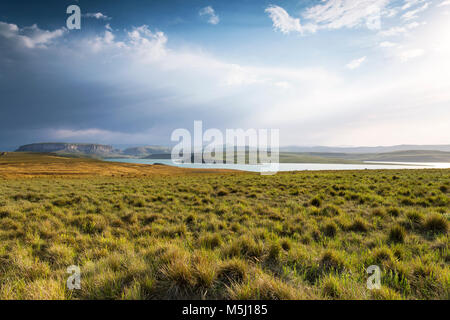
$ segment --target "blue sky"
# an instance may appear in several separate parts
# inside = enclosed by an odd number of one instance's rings
[[[281,145],[355,145],[450,144],[450,21],[450,0],[413,0],[237,1],[190,0],[170,1],[82,1],[18,1],[0,2],[0,147],[43,141],[95,142],[117,144],[166,144],[175,128],[192,129],[194,120],[203,120],[205,128],[280,128]],[[81,30],[68,30],[65,25],[67,5],[78,4],[83,14]]]

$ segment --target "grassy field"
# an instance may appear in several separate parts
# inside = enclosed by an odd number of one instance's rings
[[[96,176],[97,177],[134,177],[180,175],[225,173],[230,171],[224,170],[194,170],[161,165],[156,165],[152,166],[136,164],[129,164],[113,162],[106,162],[90,158],[81,158],[74,155],[70,157],[56,154],[22,153],[10,153],[0,156],[0,177],[9,178],[56,177],[70,177],[79,178]]]
[[[70,159],[48,155],[9,154],[0,157],[0,299],[355,299],[450,299],[449,212],[450,170],[410,170],[282,173],[272,176],[222,171],[188,170],[178,168],[110,163],[81,159]],[[369,291],[366,287],[366,267],[376,264],[382,268],[382,289]],[[66,290],[67,267],[74,264],[81,267],[81,290]]]

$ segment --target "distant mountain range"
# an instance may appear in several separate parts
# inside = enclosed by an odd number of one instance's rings
[[[106,145],[97,144],[79,143],[35,143],[21,146],[15,151],[20,152],[29,152],[52,153],[83,155],[97,156],[101,157],[121,153],[121,150],[115,150],[112,146]]]
[[[409,150],[407,151],[399,151],[380,153],[334,153],[330,152],[326,153],[314,152],[305,153],[295,152],[280,152],[280,163],[354,163],[368,161],[395,162],[441,162],[445,163],[450,162],[450,152],[430,150]]]
[[[353,163],[365,161],[419,162],[450,162],[450,145],[398,145],[400,146],[376,147],[324,147],[320,146],[314,147],[284,147],[280,148],[280,162],[289,163]],[[108,145],[81,143],[36,143],[19,147],[16,152],[29,152],[54,153],[62,155],[79,156],[85,156],[99,158],[135,158],[158,159],[170,159],[171,153],[171,148],[166,146],[146,146],[130,147],[123,150],[117,149],[112,146]],[[250,148],[237,148],[242,152]]]
[[[168,147],[160,146],[144,146],[140,147],[134,147],[128,148],[123,150],[121,154],[134,157],[142,157],[142,158],[153,155],[158,154],[170,154],[172,150]]]
[[[295,146],[288,146],[280,148],[280,152],[291,152],[312,153],[310,152],[319,153],[363,153],[361,154],[370,153],[384,153],[400,151],[422,150],[435,151],[439,151],[450,152],[450,145],[398,145],[394,146],[387,146],[365,147],[338,147],[316,146],[309,147]]]
[[[171,150],[169,147],[155,146],[134,147],[121,150],[109,145],[82,143],[35,143],[22,146],[17,149],[16,152],[28,152],[51,153],[55,153],[63,155],[76,155],[102,158],[125,157],[130,157],[141,158],[149,156],[153,154],[170,154]]]

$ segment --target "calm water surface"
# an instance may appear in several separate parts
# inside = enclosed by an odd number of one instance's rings
[[[354,170],[377,169],[409,169],[450,168],[450,163],[427,163],[405,162],[379,162],[367,161],[366,164],[328,164],[306,163],[280,163],[277,171],[300,171],[309,170],[313,171],[326,170]],[[260,165],[249,165],[227,164],[181,164],[172,162],[170,159],[106,159],[106,161],[117,162],[143,164],[153,164],[157,163],[174,166],[187,168],[218,169],[230,169],[255,172],[260,172],[264,166]],[[269,167],[265,166],[266,170]]]

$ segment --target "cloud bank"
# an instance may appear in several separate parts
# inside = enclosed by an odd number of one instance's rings
[[[407,143],[448,143],[450,88],[449,36],[450,22],[443,16],[425,24],[413,22],[398,26],[404,29],[382,35],[396,25],[374,33],[374,50],[378,50],[378,58],[364,53],[342,60],[336,68],[323,65],[320,60],[294,67],[273,63],[261,64],[239,63],[219,57],[198,47],[177,47],[172,45],[170,34],[142,25],[119,31],[110,27],[90,33],[74,33],[63,28],[47,30],[36,25],[20,26],[12,22],[0,22],[0,94],[2,101],[0,128],[3,143],[10,145],[44,141],[58,141],[139,144],[166,144],[175,128],[191,128],[194,120],[203,120],[207,128],[279,128],[283,145],[369,145]],[[328,26],[331,14],[340,21],[339,25],[367,28],[361,15],[343,19],[349,12],[330,5],[308,13],[324,12],[317,25]],[[293,18],[278,8],[270,7],[279,31],[284,33],[306,31],[301,18]],[[404,10],[410,10],[424,3],[418,3]],[[355,70],[364,66],[364,73]]]
[[[382,27],[382,19],[395,17],[399,12],[403,12],[401,17],[403,21],[408,21],[417,19],[420,13],[426,11],[431,3],[424,0],[406,0],[402,6],[396,6],[397,1],[387,0],[324,0],[322,3],[305,9],[301,14],[303,18],[308,23],[302,24],[300,18],[292,17],[284,8],[275,5],[271,5],[264,10],[273,22],[274,29],[278,30],[285,34],[296,32],[303,34],[307,32],[314,33],[320,30],[330,30],[364,28],[371,30],[380,30]],[[446,1],[440,4],[445,5]],[[402,28],[400,25],[395,28]]]

